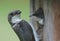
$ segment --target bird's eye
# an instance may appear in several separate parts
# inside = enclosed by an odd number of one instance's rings
[[[13,13],[9,14],[12,15],[13,15]]]

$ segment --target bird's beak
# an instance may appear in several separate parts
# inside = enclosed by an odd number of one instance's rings
[[[21,14],[21,11],[19,10],[18,9],[17,14]]]
[[[32,14],[28,17],[32,17],[34,15]]]

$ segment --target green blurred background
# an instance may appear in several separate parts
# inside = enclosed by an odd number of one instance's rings
[[[30,8],[29,1],[30,0],[0,0],[0,41],[19,41],[19,40],[17,36],[12,29],[7,20],[8,13],[14,10],[21,10],[22,11],[21,18],[27,21],[29,21]]]

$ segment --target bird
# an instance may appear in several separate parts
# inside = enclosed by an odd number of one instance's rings
[[[30,24],[26,21],[23,19],[21,19],[20,15],[21,17],[21,11],[20,10],[16,10],[11,12],[8,14],[8,21],[11,26],[11,27],[16,34],[20,40],[21,41],[35,41],[35,40],[34,36],[33,31]]]
[[[37,34],[37,36],[39,39],[39,41],[43,41],[43,30],[45,19],[43,8],[42,9],[41,7],[37,9],[34,13],[29,16],[31,18],[32,22],[33,25]]]

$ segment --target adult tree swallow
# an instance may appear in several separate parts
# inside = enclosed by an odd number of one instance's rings
[[[33,31],[29,23],[24,20],[23,20],[20,18],[21,12],[20,10],[15,10],[17,11],[14,11],[8,14],[8,21],[14,31],[17,35],[19,37],[20,41],[35,41],[35,40],[34,36]]]

